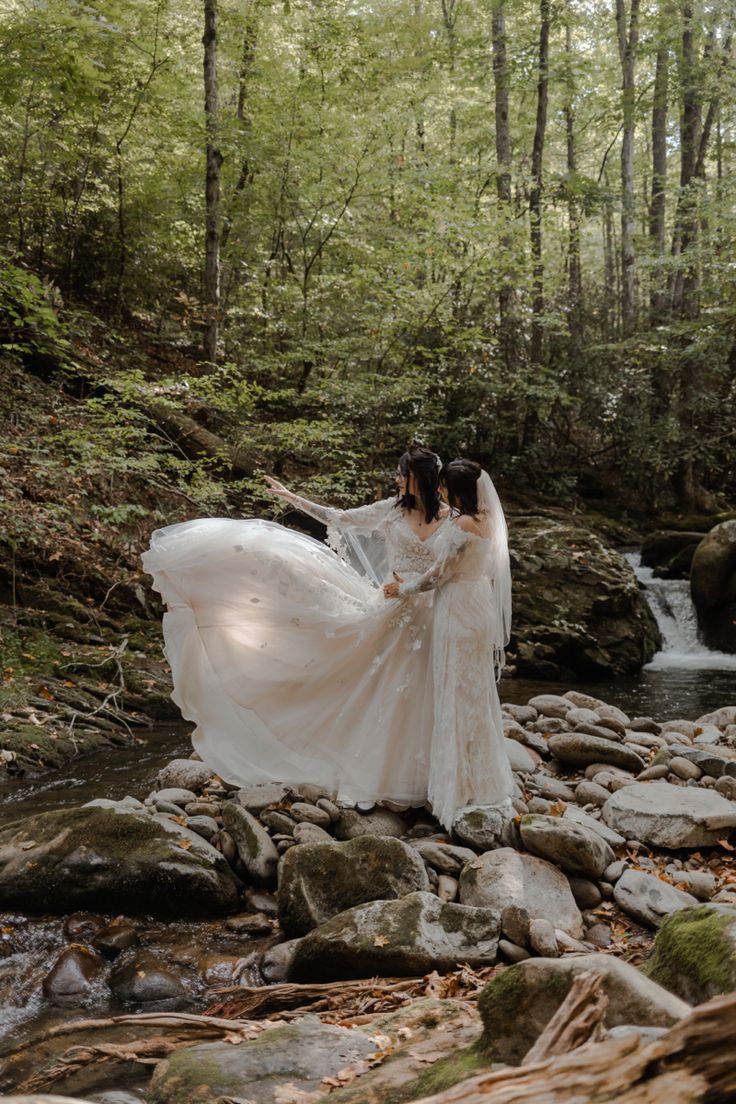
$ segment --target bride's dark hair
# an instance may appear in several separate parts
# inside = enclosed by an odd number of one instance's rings
[[[421,503],[425,513],[425,518],[428,523],[439,518],[441,506],[441,499],[439,493],[440,462],[436,453],[422,445],[412,443],[398,461],[398,468],[403,478],[408,481],[409,474],[413,474]],[[420,504],[414,494],[407,492],[398,498],[397,505],[405,510],[418,509]]]
[[[482,470],[480,464],[467,459],[456,459],[444,465],[440,474],[440,482],[447,489],[448,502],[451,508],[460,514],[469,515],[477,519],[478,512],[477,484]]]

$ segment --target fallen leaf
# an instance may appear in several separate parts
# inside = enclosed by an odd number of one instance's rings
[[[50,692],[48,688],[44,686],[39,691],[39,696],[43,698],[48,701],[54,701],[54,695]]]
[[[379,947],[383,947],[389,944],[389,939],[384,935],[380,934],[375,936],[373,942],[374,946]]]
[[[191,840],[185,839],[181,839],[177,841],[180,848],[187,850],[191,848],[192,844]]]
[[[734,851],[735,849],[731,843],[725,839],[718,839],[718,844],[726,850],[729,851]]]

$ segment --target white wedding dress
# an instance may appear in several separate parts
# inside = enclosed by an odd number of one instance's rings
[[[332,510],[291,495],[292,501],[327,524],[329,539],[342,556],[312,538],[272,522],[257,520],[201,519],[156,530],[142,562],[167,606],[163,624],[166,656],[171,667],[175,701],[185,718],[196,723],[192,742],[204,761],[231,785],[263,782],[318,783],[348,801],[387,799],[421,806],[429,799],[436,816],[448,828],[461,805],[507,802],[514,787],[503,743],[501,714],[492,667],[489,624],[488,579],[473,579],[473,543],[447,520],[422,542],[392,498],[350,511]],[[387,602],[376,583],[346,562],[348,547],[362,560],[361,543],[378,541],[385,545],[388,579],[394,570],[404,579],[401,598]]]

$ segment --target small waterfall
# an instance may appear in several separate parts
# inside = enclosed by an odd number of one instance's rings
[[[709,649],[700,638],[695,609],[691,598],[689,580],[654,578],[653,569],[640,565],[640,551],[636,550],[624,553],[643,587],[646,598],[662,634],[662,648],[643,669],[650,670],[673,668],[736,669],[736,656]]]

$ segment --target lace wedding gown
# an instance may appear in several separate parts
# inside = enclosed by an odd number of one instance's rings
[[[494,583],[488,576],[487,563],[489,540],[459,527],[453,520],[445,523],[434,544],[435,562],[425,573],[401,584],[402,597],[435,591],[433,614],[432,677],[434,688],[434,717],[427,796],[438,821],[450,825],[457,811],[465,805],[495,805],[511,814],[511,799],[516,788],[504,744],[502,712],[492,668],[494,641],[498,639],[491,593]]]
[[[203,759],[228,783],[316,782],[352,801],[384,798],[421,805],[426,801],[434,706],[431,663],[432,594],[419,592],[404,601],[386,601],[381,589],[320,542],[278,524],[259,520],[201,519],[156,530],[142,562],[167,606],[163,622],[165,652],[172,671],[173,698],[185,718],[196,723],[192,743]],[[414,534],[394,498],[346,511],[328,509],[292,496],[292,501],[327,524],[331,542],[343,548],[347,536],[384,540],[389,568],[409,580],[420,577],[435,561],[433,545],[442,526],[423,542]]]

